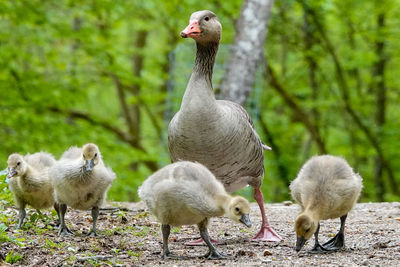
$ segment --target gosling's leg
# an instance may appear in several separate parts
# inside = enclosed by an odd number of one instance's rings
[[[324,246],[321,245],[318,240],[318,236],[320,227],[320,223],[318,221],[318,226],[315,233],[314,234],[315,240],[315,244],[313,248],[308,252],[313,253],[323,253],[327,251]]]
[[[21,229],[24,219],[26,215],[25,209],[24,208],[20,208],[19,211],[19,215],[18,226],[17,224],[16,229]]]
[[[93,225],[92,230],[86,235],[91,236],[97,236],[97,234],[96,230],[97,230],[96,226],[97,220],[99,213],[99,209],[96,205],[95,207],[93,207],[91,212],[93,221]]]
[[[71,235],[73,234],[68,228],[65,223],[65,222],[64,218],[67,210],[67,205],[65,204],[59,204],[60,223],[59,235]]]
[[[205,242],[209,249],[209,252],[204,256],[208,259],[214,260],[217,259],[222,259],[226,258],[226,256],[218,251],[214,246],[210,240],[207,228],[208,220],[209,219],[206,219],[204,220],[198,224],[198,227],[200,231],[200,234],[202,238]]]
[[[184,257],[177,256],[172,254],[169,249],[168,246],[168,240],[170,233],[170,225],[164,224],[163,223],[161,227],[163,239],[163,251],[162,255],[163,259],[183,259]]]
[[[252,238],[252,241],[263,241],[278,242],[282,240],[282,239],[270,226],[264,210],[264,200],[263,195],[260,189],[261,188],[254,188],[254,197],[258,204],[261,212],[262,219],[262,223],[261,228],[257,234]]]
[[[347,214],[340,217],[341,223],[340,229],[336,236],[331,239],[325,243],[324,244],[325,249],[329,251],[335,251],[344,248],[344,229],[345,223],[347,216]]]
[[[56,222],[56,227],[59,227],[60,225],[60,216],[59,205],[58,203],[54,203],[54,208],[57,214],[57,218],[58,218]]]

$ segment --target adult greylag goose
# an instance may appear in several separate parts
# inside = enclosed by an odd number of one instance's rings
[[[112,170],[104,165],[98,146],[89,142],[81,148],[76,147],[72,147],[64,153],[56,164],[51,167],[51,173],[53,180],[55,191],[55,196],[56,200],[59,204],[60,216],[60,226],[59,235],[73,234],[65,224],[65,216],[68,206],[74,209],[83,210],[91,209],[93,221],[93,227],[87,235],[96,236],[96,224],[99,210],[106,198],[107,192],[116,176]]]
[[[242,197],[238,196],[233,197],[226,193],[224,187],[206,167],[198,163],[185,161],[181,161],[166,166],[156,172],[148,178],[139,189],[139,197],[144,200],[151,213],[157,218],[162,225],[163,245],[163,258],[174,257],[170,252],[168,248],[168,239],[171,225],[176,226],[197,224],[200,231],[201,236],[209,248],[209,252],[204,256],[210,259],[217,259],[225,257],[212,244],[209,237],[207,227],[209,218],[223,215],[225,214],[234,221],[242,223],[249,227],[251,226],[249,218],[250,207],[248,201]]]
[[[25,209],[26,205],[29,205],[37,210],[51,208],[53,205],[58,214],[58,207],[54,200],[52,182],[49,173],[49,169],[56,161],[51,154],[44,152],[37,152],[39,153],[29,154],[23,157],[22,155],[15,153],[10,155],[7,162],[8,170],[9,187],[14,196],[16,206],[19,211],[19,220],[16,229],[21,229],[26,214]]]
[[[253,123],[249,115],[243,107],[231,101],[216,100],[213,90],[212,81],[213,67],[221,36],[222,27],[216,15],[212,11],[197,11],[191,15],[189,25],[180,33],[183,38],[192,37],[196,42],[197,50],[194,68],[183,97],[180,109],[170,122],[168,130],[168,144],[170,157],[172,162],[182,160],[199,162],[207,167],[225,187],[228,192],[232,192],[249,185],[254,188],[254,197],[258,204],[262,215],[261,229],[252,240],[281,241],[279,235],[270,227],[264,211],[263,196],[260,190],[264,174],[264,150],[271,150],[260,139],[254,128]]]
[[[359,196],[362,189],[362,179],[360,175],[355,173],[349,165],[343,158],[329,155],[313,156],[304,164],[295,180],[293,180],[290,186],[292,196],[302,209],[295,222],[295,229],[297,237],[296,247],[296,251],[300,251],[306,242],[313,234],[315,237],[315,244],[311,252],[335,251],[344,247],[344,227],[348,212],[353,208]],[[337,235],[322,245],[318,242],[318,236],[320,225],[319,220],[333,219],[340,217],[341,223],[340,229]]]

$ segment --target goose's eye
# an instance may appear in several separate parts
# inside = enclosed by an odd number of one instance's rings
[[[241,210],[237,207],[235,207],[235,211],[238,212]]]
[[[309,232],[311,228],[308,228],[308,230],[307,228],[305,232],[308,233]]]
[[[94,157],[97,157],[97,153],[95,153]]]
[[[209,21],[210,18],[207,16],[203,19],[206,21]]]
[[[19,166],[21,162],[17,162],[17,166]]]

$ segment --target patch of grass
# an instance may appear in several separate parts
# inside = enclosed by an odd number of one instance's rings
[[[41,213],[40,210],[37,210],[30,216],[29,221],[28,221],[24,224],[24,228],[31,229],[35,230],[39,235],[48,230],[51,230],[52,228],[51,226],[44,229],[36,228],[36,225],[39,219],[40,220],[46,225],[49,225],[52,220],[53,220],[52,216],[50,217],[45,214]]]
[[[101,251],[101,249],[97,244],[93,244],[91,247],[92,250],[95,251]]]
[[[15,202],[14,201],[11,191],[8,188],[8,186],[6,182],[4,181],[2,176],[0,176],[0,201],[2,202],[3,206],[10,205],[11,205]]]
[[[149,212],[145,211],[143,212],[141,212],[134,216],[134,219],[144,218],[149,216]]]
[[[117,214],[118,216],[122,218],[122,217],[126,217],[126,213],[124,211],[120,210],[117,212]]]
[[[15,254],[13,249],[12,251],[11,249],[11,251],[7,253],[5,261],[8,263],[13,264],[17,262],[22,259],[23,256],[18,254]]]
[[[7,242],[11,242],[16,244],[20,246],[24,246],[23,245],[22,241],[24,241],[24,239],[17,239],[10,236],[6,233],[7,228],[8,228],[4,223],[0,223],[0,243]]]
[[[132,257],[132,261],[135,261],[140,260],[141,257],[143,253],[139,251],[135,251],[137,252],[129,250],[127,253],[128,253],[128,255]]]
[[[50,249],[52,249],[56,247],[56,244],[51,240],[47,239],[46,238],[44,247]]]
[[[244,228],[240,230],[240,232],[245,233],[251,233],[252,232],[251,229],[248,229]]]
[[[94,259],[88,259],[87,262],[88,262],[93,266],[99,266],[102,264],[100,262]]]
[[[177,233],[182,229],[179,227],[173,227],[171,230],[172,233]]]
[[[118,230],[115,229],[105,229],[105,235],[110,236],[114,235],[114,232]]]
[[[70,255],[66,261],[69,262],[75,262],[76,261],[76,257],[73,255],[71,255],[71,257]]]
[[[137,237],[143,237],[147,236],[150,232],[150,228],[146,226],[139,226],[135,227],[135,228],[133,232],[133,235]]]

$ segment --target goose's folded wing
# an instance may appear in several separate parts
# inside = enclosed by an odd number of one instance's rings
[[[236,110],[240,117],[239,119],[241,119],[247,122],[251,128],[253,132],[256,137],[260,142],[264,150],[273,150],[263,142],[259,136],[255,129],[254,124],[250,116],[246,110],[239,104],[231,101],[221,100],[217,101],[221,104],[230,106],[232,109]]]

